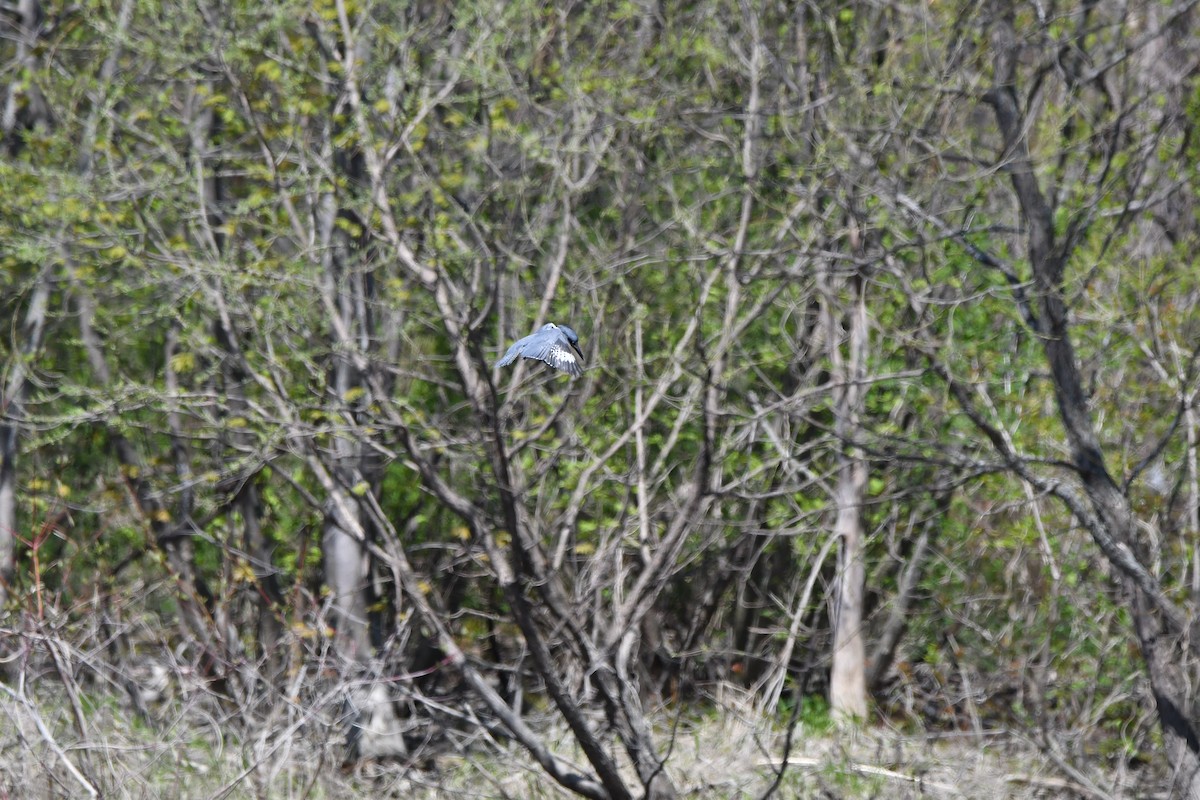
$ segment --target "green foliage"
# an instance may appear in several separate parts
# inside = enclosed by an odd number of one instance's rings
[[[1094,724],[1115,753],[1146,746],[1121,723],[1139,711],[1140,667],[1127,651],[1128,616],[1095,548],[1067,511],[1039,494],[1032,498],[949,389],[944,374],[965,385],[1026,466],[1050,482],[1074,481],[1042,345],[1016,302],[1033,273],[993,122],[976,100],[992,79],[992,44],[963,3],[797,9],[728,2],[666,3],[657,15],[624,0],[560,9],[549,3],[346,4],[347,29],[334,2],[238,3],[217,13],[187,4],[135,6],[129,31],[118,31],[117,4],[86,3],[43,31],[32,56],[5,78],[27,105],[36,86],[52,117],[13,135],[0,165],[0,357],[30,371],[20,418],[19,536],[54,522],[40,580],[69,607],[99,586],[168,582],[147,601],[181,640],[196,634],[180,621],[196,580],[250,640],[265,616],[316,628],[332,485],[358,510],[374,545],[386,535],[363,510],[374,500],[454,631],[476,639],[480,619],[510,620],[478,537],[492,533],[511,552],[493,449],[502,441],[530,536],[550,554],[569,542],[558,579],[594,636],[647,574],[661,536],[684,514],[704,460],[703,503],[662,572],[653,608],[672,667],[694,668],[674,647],[724,652],[751,672],[773,663],[809,574],[817,588],[797,630],[820,646],[834,558],[816,564],[836,512],[833,488],[847,456],[869,464],[863,515],[873,635],[899,588],[901,570],[926,519],[936,545],[914,599],[900,661],[950,682],[961,669],[1021,685],[1012,665],[1036,651],[1066,680],[1014,716]],[[1028,142],[1037,183],[1051,198],[1055,245],[1070,249],[1061,288],[1106,463],[1148,531],[1167,594],[1183,598],[1193,578],[1185,470],[1190,444],[1179,413],[1194,392],[1191,358],[1200,329],[1195,251],[1200,88],[1149,85],[1128,58],[1121,20],[1078,26],[1072,10],[1044,25],[1024,6],[1014,14],[1028,52],[1017,75],[1026,89],[1041,62]],[[543,310],[581,332],[590,368],[578,382],[527,368],[519,385],[487,369],[502,343],[526,331]],[[869,319],[864,401],[849,432],[841,432],[837,376],[853,301],[861,289]],[[24,318],[40,280],[52,285],[43,344],[23,356]],[[1065,82],[1064,58],[1082,48],[1122,92]],[[820,733],[829,727],[824,699],[799,697],[801,722]],[[1141,462],[1151,455],[1169,471],[1170,491],[1150,486]],[[444,495],[469,502],[487,530],[472,532]],[[376,622],[387,621],[403,598],[371,597]],[[31,587],[32,552],[17,547],[19,586]],[[396,593],[378,559],[371,589]],[[262,602],[268,573],[289,596]],[[238,504],[252,486],[258,507]]]
[[[831,714],[827,701],[819,695],[806,694],[798,697],[794,696],[782,699],[778,711],[781,718],[791,724],[793,717],[799,729],[808,735],[819,736],[827,735],[834,730],[836,723]]]

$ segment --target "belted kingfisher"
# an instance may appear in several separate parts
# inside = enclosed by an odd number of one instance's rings
[[[495,365],[497,369],[512,363],[519,357],[540,360],[559,370],[564,371],[573,376],[580,376],[582,372],[581,360],[583,355],[578,346],[578,336],[574,330],[567,326],[548,323],[538,330],[514,343]]]

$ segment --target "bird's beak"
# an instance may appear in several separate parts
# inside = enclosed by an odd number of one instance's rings
[[[571,346],[580,357],[582,359],[584,356],[581,350],[577,344],[568,342]]]

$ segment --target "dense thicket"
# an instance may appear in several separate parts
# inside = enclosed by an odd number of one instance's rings
[[[122,682],[149,659],[198,676],[249,725],[304,686],[338,676],[354,697],[349,755],[406,747],[362,739],[381,715],[418,741],[430,720],[502,730],[557,782],[586,797],[674,796],[656,716],[664,705],[699,703],[718,682],[742,683],[768,711],[827,696],[836,712],[926,726],[1015,726],[1037,732],[1063,760],[1135,756],[1156,761],[1175,795],[1200,798],[1195,605],[1200,596],[1197,382],[1197,59],[1193,3],[865,3],[198,2],[20,0],[4,7],[1,186],[0,593],[9,678],[64,656],[46,642],[73,641],[86,653],[72,679]],[[588,370],[573,381],[529,362],[500,372],[490,365],[508,343],[548,320],[579,330]],[[583,767],[563,761],[521,717],[529,698],[554,710],[580,745]]]

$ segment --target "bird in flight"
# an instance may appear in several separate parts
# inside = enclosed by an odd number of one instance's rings
[[[535,332],[519,340],[511,346],[502,358],[494,364],[496,368],[509,365],[519,357],[540,360],[554,368],[575,376],[582,375],[582,352],[578,346],[578,334],[569,326],[547,323]]]

